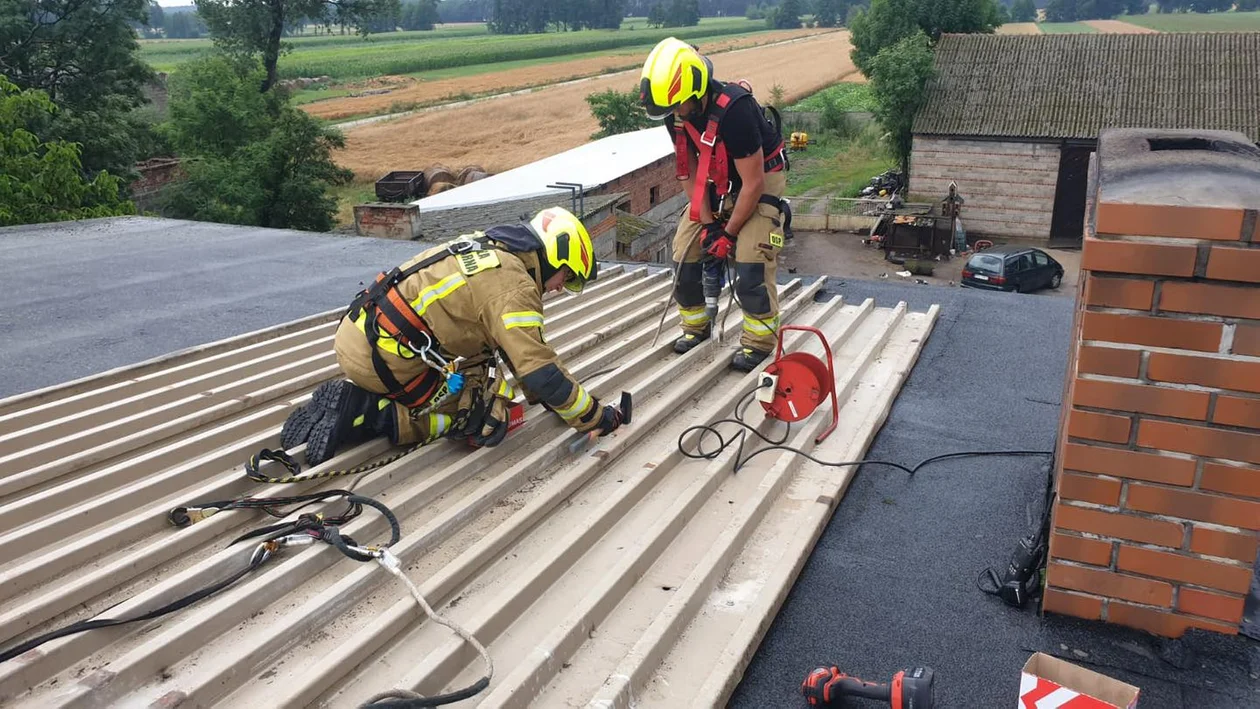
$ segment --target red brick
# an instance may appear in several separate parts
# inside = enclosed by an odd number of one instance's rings
[[[1121,544],[1117,558],[1117,569],[1156,578],[1171,580],[1238,593],[1248,593],[1253,575],[1251,569],[1179,554]]]
[[[1082,345],[1079,350],[1077,364],[1078,373],[1088,373],[1119,377],[1136,378],[1139,372],[1141,360],[1141,351],[1088,345]],[[1257,335],[1257,341],[1260,348],[1260,334]]]
[[[1214,622],[1113,601],[1109,603],[1107,621],[1166,637],[1179,638],[1187,629],[1200,628],[1225,634],[1237,634],[1238,628]]]
[[[1065,472],[1060,476],[1059,487],[1059,493],[1062,498],[1083,501],[1103,505],[1116,506],[1119,502],[1121,487],[1120,481],[1101,478],[1094,475],[1084,475]]]
[[[1219,620],[1236,625],[1240,624],[1243,616],[1244,608],[1244,599],[1240,597],[1224,595],[1183,587],[1178,591],[1177,610],[1182,612],[1198,616]]]
[[[1089,278],[1087,304],[1097,306],[1141,310],[1150,310],[1153,303],[1154,281],[1099,277],[1090,275]]]
[[[1110,542],[1059,533],[1053,533],[1050,547],[1050,557],[1056,559],[1066,559],[1092,565],[1105,567],[1110,565],[1113,544]]]
[[[1236,327],[1232,350],[1232,353],[1251,356],[1260,356],[1260,326],[1240,324]]]
[[[1093,620],[1101,619],[1102,598],[1067,592],[1052,588],[1046,588],[1043,597],[1043,611]]]
[[[1182,246],[1094,239],[1085,238],[1081,263],[1081,270],[1133,274],[1191,277],[1194,272],[1197,250],[1193,245]]]
[[[1150,519],[1129,514],[1111,512],[1059,504],[1055,512],[1055,527],[1104,536],[1176,548],[1181,546],[1184,534],[1182,525],[1171,521]]]
[[[1120,574],[1109,571],[1072,566],[1051,561],[1048,566],[1047,585],[1060,588],[1086,592],[1110,598],[1117,598],[1154,606],[1171,607],[1172,599],[1172,586],[1166,582]]]
[[[1204,283],[1176,282],[1168,281],[1163,284],[1159,305],[1160,311],[1201,314],[1254,319],[1260,319],[1260,291],[1252,287],[1237,287]]]
[[[1207,264],[1206,274],[1208,278],[1219,280],[1260,283],[1260,249],[1234,248],[1213,246]]]
[[[1250,362],[1223,358],[1168,354],[1155,352],[1150,354],[1147,371],[1148,378],[1154,381],[1188,384],[1256,393],[1260,391],[1260,362]]]
[[[1082,340],[1101,341],[1210,352],[1218,352],[1224,325],[1217,323],[1125,314],[1086,312],[1083,317]]]
[[[1072,403],[1077,406],[1143,413],[1202,421],[1206,419],[1210,400],[1210,393],[1163,387],[1096,380],[1078,379],[1075,383]]]
[[[1240,241],[1242,233],[1244,210],[1193,206],[1151,205],[1107,203],[1098,203],[1096,214],[1096,232],[1100,234],[1170,237],[1232,241]]]
[[[1260,502],[1251,501],[1187,490],[1152,486],[1134,483],[1129,485],[1126,505],[1127,509],[1253,530],[1260,530]]]
[[[1212,418],[1212,422],[1233,426],[1260,429],[1260,398],[1245,398],[1219,395],[1217,401]]]
[[[1260,464],[1260,434],[1254,434],[1214,429],[1169,422],[1143,420],[1139,423],[1138,446],[1174,451],[1215,458]]]
[[[1260,499],[1260,469],[1249,467],[1240,467],[1206,462],[1200,482],[1200,489]]]
[[[1069,415],[1069,435],[1073,437],[1122,444],[1128,442],[1133,420],[1127,417],[1084,411],[1073,409]]]
[[[1070,443],[1064,446],[1063,469],[1068,470],[1184,486],[1193,485],[1196,463],[1191,460],[1156,454],[1097,447],[1080,444]]]
[[[1194,553],[1232,559],[1253,564],[1257,557],[1257,551],[1260,546],[1260,538],[1255,534],[1243,534],[1211,529],[1195,526],[1192,531],[1190,549]]]

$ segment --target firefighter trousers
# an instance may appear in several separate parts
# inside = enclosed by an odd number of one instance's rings
[[[489,362],[483,360],[465,363],[459,371],[464,377],[464,388],[460,393],[434,406],[432,399],[411,409],[392,401],[397,425],[393,442],[400,445],[431,442],[450,432],[461,410],[470,408],[473,396],[479,396],[487,383]],[[364,333],[347,317],[342,319],[335,336],[334,347],[339,367],[348,379],[358,387],[384,396],[389,390],[376,373],[372,361],[372,353]],[[407,359],[385,353],[387,366],[398,381],[405,383],[430,371],[430,367],[417,357]],[[515,395],[502,379],[498,382],[504,396],[494,396],[496,413],[506,417],[506,404]],[[434,399],[446,395],[444,385],[434,395]]]
[[[734,263],[734,287],[736,299],[743,312],[742,346],[762,352],[773,352],[775,345],[778,326],[779,306],[776,278],[778,256],[783,244],[783,215],[778,207],[760,202],[753,214],[741,229],[737,239]],[[673,242],[673,261],[678,273],[674,291],[683,332],[700,335],[706,332],[711,324],[705,310],[702,280],[704,255],[700,245],[702,229],[699,223],[690,221],[686,205],[681,215]],[[786,187],[786,172],[766,173],[763,194],[781,197]]]

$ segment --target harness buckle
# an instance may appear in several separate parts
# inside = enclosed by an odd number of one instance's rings
[[[700,142],[705,145],[711,147],[715,145],[717,138],[716,131],[708,141],[705,137],[709,135],[707,131],[700,135]]]
[[[480,249],[480,244],[470,239],[466,239],[461,237],[447,244],[447,252],[452,255],[459,255]]]

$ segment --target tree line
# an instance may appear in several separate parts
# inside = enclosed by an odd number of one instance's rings
[[[560,31],[588,29],[616,29],[620,27],[625,9],[625,0],[493,0],[488,26],[491,32],[502,34],[542,33],[550,27]]]

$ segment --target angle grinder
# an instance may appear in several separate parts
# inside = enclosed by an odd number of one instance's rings
[[[934,672],[930,668],[922,667],[897,672],[889,683],[882,684],[869,682],[844,674],[836,667],[818,667],[810,673],[800,687],[810,706],[825,707],[843,707],[842,697],[857,697],[882,701],[892,709],[932,709],[934,701]]]

